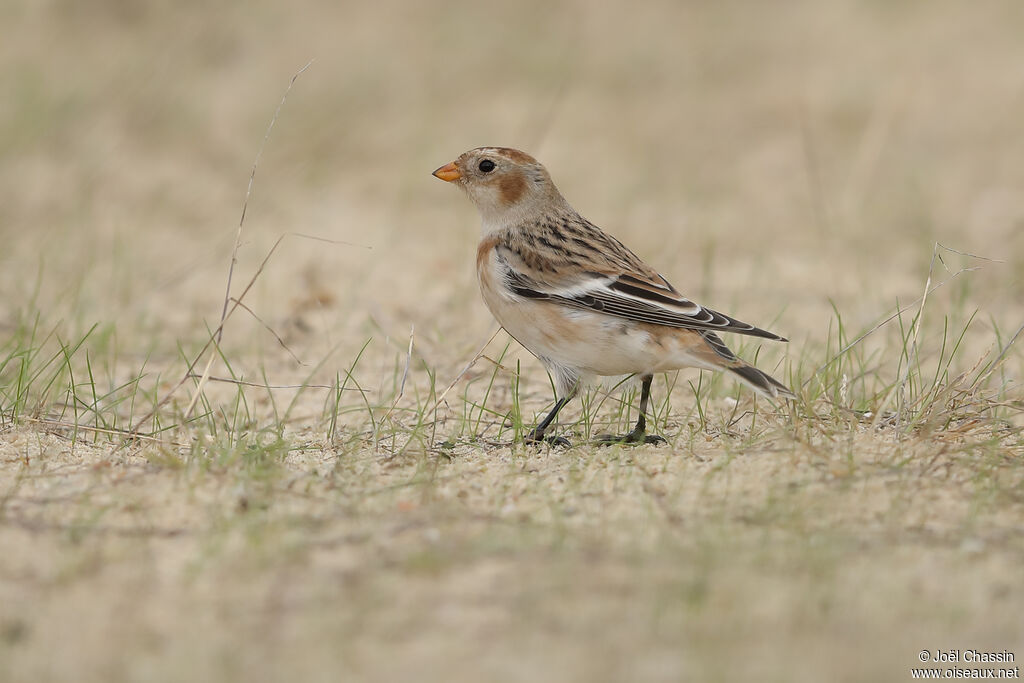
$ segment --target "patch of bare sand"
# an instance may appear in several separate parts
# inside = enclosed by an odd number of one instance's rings
[[[900,466],[886,435],[858,434],[855,462],[797,445],[724,454],[721,442],[709,441],[684,454],[665,449],[537,451],[499,449],[447,458],[384,460],[369,453],[333,458],[320,447],[292,454],[274,477],[249,477],[236,470],[173,469],[146,464],[144,452],[112,457],[104,450],[32,433],[6,434],[3,452],[28,457],[28,466],[4,468],[4,670],[13,679],[251,678],[270,681],[289,674],[316,680],[340,675],[378,681],[415,676],[428,680],[520,679],[524,676],[603,680],[740,677],[770,670],[778,680],[862,680],[911,667],[919,649],[959,642],[1012,648],[1021,635],[1014,597],[1022,545],[1020,501],[988,499],[976,464],[941,455],[925,470],[926,454],[904,453],[913,464]],[[1004,462],[1000,476],[1020,476]]]

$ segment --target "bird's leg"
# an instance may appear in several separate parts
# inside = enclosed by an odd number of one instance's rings
[[[544,434],[546,430],[554,420],[561,408],[571,399],[571,394],[558,400],[552,409],[524,438],[524,442],[529,443],[539,443],[546,442],[553,446],[563,446],[568,447],[572,444],[562,436],[545,437]]]
[[[655,435],[646,435],[646,413],[650,395],[650,391],[653,375],[645,375],[642,380],[641,396],[639,410],[639,415],[636,425],[632,431],[625,435],[620,436],[612,435],[599,435],[596,442],[602,445],[621,444],[656,444],[665,443],[665,438]]]

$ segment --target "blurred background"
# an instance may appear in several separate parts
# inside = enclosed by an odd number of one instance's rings
[[[142,346],[203,333],[198,321],[217,317],[248,176],[270,119],[294,73],[313,60],[296,82],[265,147],[248,209],[236,285],[246,280],[280,234],[296,232],[350,243],[342,246],[287,238],[248,301],[269,323],[312,331],[306,343],[332,346],[349,334],[378,326],[404,338],[413,322],[426,349],[434,340],[468,350],[489,332],[490,318],[478,300],[472,267],[478,221],[470,202],[429,174],[464,150],[481,145],[519,146],[545,163],[570,203],[651,261],[684,293],[810,344],[822,336],[836,301],[849,324],[863,325],[922,292],[935,242],[1006,263],[949,263],[986,266],[957,291],[999,324],[1015,328],[1024,310],[1024,40],[1024,6],[1016,2],[647,2],[643,3],[525,2],[166,2],[42,0],[4,3],[0,10],[0,73],[6,94],[0,101],[0,324],[34,305],[57,319],[115,323],[122,338],[138,329]]]

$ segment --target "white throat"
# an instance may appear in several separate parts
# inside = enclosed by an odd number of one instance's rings
[[[554,211],[563,210],[569,206],[557,192],[553,196],[539,192],[526,194],[513,204],[505,203],[492,187],[466,189],[477,208],[481,218],[481,235],[483,236],[525,223],[541,221]]]

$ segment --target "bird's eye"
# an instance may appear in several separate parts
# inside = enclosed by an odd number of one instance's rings
[[[484,159],[479,163],[478,167],[481,172],[485,173],[489,173],[493,171],[496,166],[494,162],[488,159]]]

